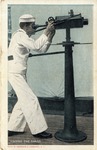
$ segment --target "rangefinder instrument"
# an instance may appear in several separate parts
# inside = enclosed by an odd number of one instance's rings
[[[64,127],[62,130],[58,130],[55,134],[55,138],[61,141],[70,142],[77,142],[85,140],[87,137],[86,133],[83,132],[78,130],[77,128],[76,121],[76,116],[75,103],[75,99],[74,82],[73,64],[73,59],[72,54],[73,52],[72,47],[76,44],[92,44],[90,43],[82,43],[71,41],[70,33],[70,29],[75,28],[82,28],[85,26],[83,25],[88,25],[88,19],[86,19],[80,14],[74,14],[73,10],[70,10],[70,11],[67,16],[56,16],[55,18],[51,17],[49,17],[47,22],[43,25],[35,25],[36,29],[36,32],[40,31],[45,29],[48,24],[48,22],[53,22],[54,26],[56,30],[63,29],[67,30],[66,31],[66,41],[60,42],[62,43],[52,44],[53,45],[61,45],[63,46],[65,50],[64,49],[65,56],[64,54],[65,59],[64,68],[65,72],[64,79],[65,80],[64,85],[64,96],[65,94],[64,101]]]

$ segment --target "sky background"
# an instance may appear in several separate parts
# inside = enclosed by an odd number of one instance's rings
[[[19,27],[19,17],[24,14],[32,14],[36,19],[36,24],[45,24],[45,23],[48,19],[48,17],[53,16],[54,18],[57,16],[63,16],[68,15],[68,13],[72,8],[73,10],[75,15],[81,13],[84,18],[89,20],[89,24],[84,26],[83,28],[79,28],[71,29],[71,40],[75,42],[81,42],[79,43],[86,42],[84,43],[90,42],[88,43],[93,42],[93,5],[42,5],[44,4],[38,5],[25,5],[15,4],[13,5],[9,5],[7,6],[11,6],[11,13],[12,29],[12,33],[16,31]],[[60,96],[64,97],[64,82],[65,84],[64,78],[65,74],[64,69],[64,58],[65,58],[64,54],[60,54],[58,55],[35,57],[29,58],[28,65],[28,70],[27,74],[28,82],[34,92],[37,96],[46,97]],[[73,56],[74,76],[75,92],[75,96],[83,96],[81,97],[88,96],[93,96],[93,49],[92,45],[88,44],[90,45],[75,45],[73,48]],[[66,40],[66,36],[65,29],[61,29],[63,30],[57,30],[52,43],[56,43],[61,42]],[[50,52],[64,51],[64,47],[60,46],[51,46],[48,51],[49,52]],[[36,33],[32,38],[36,39],[41,35],[43,31]],[[36,52],[32,52],[33,54]]]

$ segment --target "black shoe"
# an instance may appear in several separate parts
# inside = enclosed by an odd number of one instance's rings
[[[34,137],[43,138],[52,138],[52,134],[50,133],[48,133],[46,131],[33,135]]]
[[[25,132],[20,132],[12,131],[8,131],[8,136],[18,135],[19,134],[23,134]]]

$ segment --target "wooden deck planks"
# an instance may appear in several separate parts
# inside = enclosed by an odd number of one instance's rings
[[[35,138],[32,136],[28,127],[28,124],[25,129],[25,133],[21,135],[19,135],[13,136],[8,138],[8,144],[11,145],[93,145],[93,117],[78,116],[76,117],[77,125],[78,130],[85,132],[87,135],[87,139],[83,141],[74,143],[68,143],[57,140],[54,136],[54,135],[59,129],[63,129],[64,127],[64,116],[60,115],[45,115],[45,117],[49,127],[48,130],[50,132],[53,134],[53,138],[49,139],[43,139]]]

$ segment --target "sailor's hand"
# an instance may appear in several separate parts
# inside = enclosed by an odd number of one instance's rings
[[[44,34],[48,36],[49,34],[53,34],[54,36],[55,32],[55,28],[53,22],[48,22],[48,24],[44,32]]]

